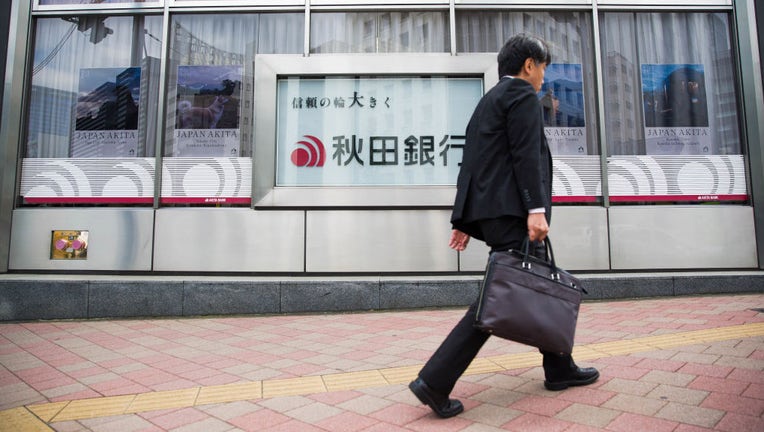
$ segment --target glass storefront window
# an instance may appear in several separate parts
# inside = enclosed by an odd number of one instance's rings
[[[304,13],[274,13],[270,14],[180,15],[173,16],[168,69],[167,115],[161,202],[165,204],[236,205],[248,205],[251,200],[252,137],[254,97],[254,69],[256,54],[298,54],[303,52],[304,36]]]
[[[448,52],[450,44],[448,25],[448,11],[403,11],[399,12],[363,12],[311,13],[310,53],[320,54],[327,53],[393,53],[416,52]]]
[[[163,30],[161,15],[80,15],[35,17],[28,109],[20,188],[24,204],[153,204],[156,174],[162,173],[161,202],[165,205],[250,205],[254,135],[254,69],[257,54],[302,54],[305,49],[305,13],[297,11],[278,13],[195,13],[171,15],[167,63],[160,66]],[[459,53],[496,53],[510,36],[522,31],[538,35],[550,43],[554,57],[539,97],[543,107],[546,132],[554,158],[554,202],[559,203],[599,202],[602,195],[602,178],[607,175],[607,192],[611,202],[744,202],[748,200],[730,16],[727,12],[605,12],[600,15],[604,115],[603,144],[599,140],[591,13],[582,11],[551,11],[481,10],[456,8],[454,42]],[[371,53],[448,53],[450,49],[449,12],[444,10],[406,11],[310,12],[310,54]],[[163,4],[163,0],[38,0],[37,6],[82,4]],[[280,92],[302,78],[299,87],[316,85],[305,77],[292,77],[278,84]],[[157,106],[166,101],[164,131],[158,131]],[[371,73],[357,79],[352,85],[365,85],[381,77]],[[338,178],[326,184],[368,184],[366,176],[356,182]],[[441,179],[412,180],[406,184],[443,184]],[[166,72],[166,95],[159,95],[159,76]],[[302,185],[286,177],[277,179],[278,185]],[[606,152],[607,171],[602,173],[600,152]],[[354,135],[329,131],[330,148],[335,137]],[[293,145],[290,137],[279,137],[281,147]],[[158,150],[163,157],[163,167],[154,167]],[[444,135],[457,136],[464,131],[450,128]],[[278,163],[289,163],[291,154],[281,155]],[[397,184],[398,180],[377,180],[383,184]],[[155,137],[165,135],[160,147]]]
[[[744,162],[741,148],[733,48],[730,37],[729,16],[725,13],[606,13],[601,17],[606,133],[608,153],[608,184],[612,202],[699,201],[743,201],[747,199]]]
[[[156,16],[125,16],[81,15],[58,18],[40,18],[36,21],[28,121],[20,190],[25,204],[91,204],[96,203],[153,204],[154,163],[162,19]]]
[[[553,201],[557,203],[596,202],[601,195],[599,147],[597,137],[595,78],[590,14],[581,12],[533,12],[456,10],[456,39],[458,52],[498,52],[509,37],[521,32],[533,34],[542,38],[550,45],[553,63],[546,70],[545,82],[539,95],[544,114],[545,130],[554,161]]]

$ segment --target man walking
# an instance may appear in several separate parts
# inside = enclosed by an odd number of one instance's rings
[[[479,102],[468,124],[462,164],[457,183],[457,191],[451,220],[453,228],[449,246],[459,251],[464,250],[471,236],[483,241],[494,251],[520,248],[526,235],[532,240],[537,257],[545,257],[545,246],[542,242],[548,233],[551,216],[552,158],[545,138],[541,106],[536,95],[541,88],[546,68],[552,62],[548,47],[543,40],[523,33],[509,39],[498,54],[498,69],[501,79]],[[473,327],[477,303],[473,303],[465,314],[409,386],[418,399],[443,418],[452,417],[463,411],[462,402],[448,397],[454,386],[490,335]],[[599,378],[599,372],[593,368],[579,368],[570,355],[542,351],[546,389],[562,390],[572,386],[591,384]]]

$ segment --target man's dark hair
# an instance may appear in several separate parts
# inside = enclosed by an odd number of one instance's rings
[[[501,49],[497,57],[499,77],[518,74],[521,70],[526,59],[531,58],[537,63],[544,63],[548,65],[552,62],[551,55],[548,45],[540,38],[524,33],[520,33],[510,38]]]

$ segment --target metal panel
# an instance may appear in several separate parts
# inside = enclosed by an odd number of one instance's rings
[[[13,218],[9,268],[15,270],[58,270],[147,271],[151,270],[151,239],[153,228],[153,209],[54,209],[18,209],[13,212]],[[87,259],[77,260],[52,260],[50,256],[51,248],[51,236],[53,230],[89,230]]]
[[[385,205],[392,206],[444,206],[453,204],[456,188],[452,186],[410,187],[386,187],[281,187],[275,188],[257,205],[264,207],[278,204],[281,207],[296,207],[303,208],[333,206],[373,207]]]
[[[15,37],[7,39],[7,47],[3,44],[3,49],[7,48],[7,54],[4,65],[0,66],[5,68],[0,117],[0,273],[5,273],[8,269],[12,213],[16,191],[17,160],[19,151],[18,145],[21,133],[22,104],[24,93],[24,89],[22,85],[30,30],[29,26],[30,18],[30,0],[19,0],[11,2],[7,8],[9,13],[8,34]]]
[[[609,209],[612,269],[691,269],[756,268],[757,264],[753,208],[744,206],[725,206],[721,205],[699,206],[635,206],[613,207]]]
[[[609,270],[609,258],[607,220],[607,212],[605,208],[590,206],[556,206],[553,211],[553,216],[550,234],[557,264],[567,270]],[[489,249],[483,242],[473,239],[466,250],[460,254],[460,271],[483,271],[485,267]]]
[[[205,272],[232,271],[255,272],[303,272],[304,213],[300,211],[253,211],[249,209],[219,208],[157,209],[155,240],[154,269],[158,271],[195,271]]]
[[[748,145],[747,158],[750,164],[750,188],[752,195],[752,201],[757,204],[754,208],[755,226],[764,227],[764,207],[760,203],[764,202],[764,94],[759,41],[763,40],[760,32],[756,38],[757,33],[756,14],[759,14],[759,23],[764,12],[764,4],[758,1],[749,0],[735,1],[735,11],[736,29],[738,33],[741,86],[741,94],[745,119],[745,125],[741,131],[746,138]],[[764,269],[764,228],[756,233],[759,253],[759,268]]]
[[[551,228],[549,233],[557,263],[561,267],[567,270],[608,270],[610,266],[607,224],[607,212],[605,208],[592,206],[570,207],[554,207]]]
[[[449,224],[450,211],[442,210],[415,211],[407,210],[373,211],[369,210],[350,210],[346,211],[308,211],[306,219],[306,272],[428,272],[457,270],[457,253],[448,248]]]
[[[483,242],[475,239],[471,239],[466,250],[460,253],[459,262],[459,267],[460,271],[469,272],[477,272],[475,271],[483,272],[486,266],[488,257],[491,249]]]

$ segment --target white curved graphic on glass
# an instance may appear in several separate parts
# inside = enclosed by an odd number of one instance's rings
[[[251,158],[184,158],[174,157],[163,160],[161,197],[163,202],[172,203],[234,203],[243,204],[251,201]]]
[[[681,167],[677,174],[677,183],[679,190],[682,194],[710,194],[715,193],[714,174],[707,166],[699,162],[691,162]]]
[[[653,192],[649,175],[640,166],[633,162],[628,160],[610,160],[608,167],[608,181],[610,193],[614,195],[627,194],[648,195]]]
[[[183,191],[185,196],[194,197],[204,197],[217,196],[220,188],[221,179],[216,171],[213,167],[206,164],[195,164],[184,173],[183,178]]]
[[[120,175],[109,179],[104,186],[101,196],[108,197],[139,196],[140,193],[136,184],[132,179],[126,176]]]
[[[128,160],[111,158],[75,158],[63,159],[41,158],[28,158],[23,160],[20,187],[20,193],[26,203],[150,203],[153,199],[154,160],[150,158],[132,158]]]
[[[608,158],[608,182],[611,201],[744,201],[748,198],[743,155],[712,155],[708,156],[688,155],[664,155],[662,156],[615,156]]]
[[[218,163],[221,169],[222,179],[222,187],[219,192],[219,196],[235,196],[237,188],[239,185],[239,176],[238,176],[234,165],[230,159],[220,158],[222,159],[218,159]]]
[[[653,157],[647,156],[641,156],[637,159],[646,167],[649,176],[652,181],[652,193],[657,194],[664,194],[668,193],[668,182],[665,173],[660,165]]]
[[[587,195],[583,181],[576,171],[569,165],[563,161],[559,160],[555,160],[554,169],[554,174],[553,187],[554,195],[579,196]]]
[[[77,165],[66,160],[60,160],[55,163],[66,171],[74,181],[76,189],[80,195],[87,196],[93,195],[92,193],[88,177],[83,170],[78,167]]]
[[[69,180],[65,176],[60,174],[56,172],[43,172],[39,174],[38,173],[38,177],[48,179],[57,187],[53,190],[57,190],[61,192],[55,195],[59,196],[75,196],[75,190]]]
[[[143,166],[137,163],[126,161],[122,161],[113,167],[129,170],[132,175],[130,177],[133,182],[137,181],[140,184],[141,196],[146,194],[153,195],[153,170],[150,172]],[[137,191],[137,184],[136,189]]]

